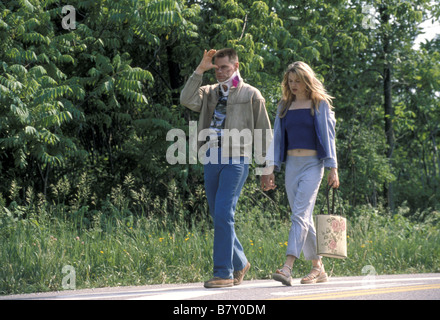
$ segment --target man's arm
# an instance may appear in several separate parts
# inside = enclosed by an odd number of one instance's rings
[[[267,149],[268,149],[273,137],[270,120],[268,116],[267,111],[265,105],[265,101],[260,92],[257,91],[252,100],[252,104],[254,116],[254,130],[258,130],[259,132],[254,132],[254,139],[260,139],[263,141],[254,141],[255,147],[255,156],[258,164],[264,163],[267,153]]]
[[[196,112],[200,112],[202,106],[203,92],[201,88],[202,80],[203,73],[211,69],[216,67],[212,62],[213,57],[216,52],[217,51],[212,49],[209,51],[205,51],[202,60],[191,77],[188,80],[180,94],[180,103],[186,107]]]

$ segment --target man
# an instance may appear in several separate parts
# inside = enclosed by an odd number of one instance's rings
[[[214,243],[213,256],[214,266],[213,271],[214,277],[203,284],[207,288],[229,287],[241,283],[250,266],[242,247],[235,233],[234,222],[235,209],[242,188],[248,176],[252,145],[256,137],[263,140],[255,144],[255,157],[264,159],[267,143],[266,138],[271,140],[272,136],[270,121],[265,108],[265,101],[258,89],[246,84],[240,76],[238,56],[234,49],[227,48],[217,51],[213,49],[204,52],[202,60],[193,74],[189,79],[181,93],[180,100],[181,104],[192,110],[200,113],[198,128],[199,148],[203,143],[206,148],[204,171],[205,189],[211,214],[214,222]],[[205,72],[214,68],[218,84],[202,86],[202,77]]]

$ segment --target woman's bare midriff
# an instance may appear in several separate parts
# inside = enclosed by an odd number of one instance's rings
[[[292,150],[288,150],[288,155],[291,156],[301,157],[304,156],[315,156],[317,155],[317,151],[316,150],[304,149],[290,149]]]

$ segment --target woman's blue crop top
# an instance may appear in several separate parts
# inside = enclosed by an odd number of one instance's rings
[[[317,150],[317,137],[314,123],[314,119],[312,115],[310,109],[294,109],[292,110],[288,110],[286,117],[286,130],[287,150],[298,149],[304,149]]]

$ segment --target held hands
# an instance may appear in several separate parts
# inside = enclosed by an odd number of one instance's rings
[[[267,191],[275,189],[277,187],[275,184],[275,177],[273,173],[270,174],[261,176],[261,188],[263,191]]]
[[[215,49],[210,49],[209,51],[205,50],[204,49],[204,54],[202,59],[199,65],[195,71],[198,74],[203,74],[204,72],[209,70],[213,68],[218,68],[218,66],[214,65],[212,62],[213,56],[215,55],[216,51]]]

